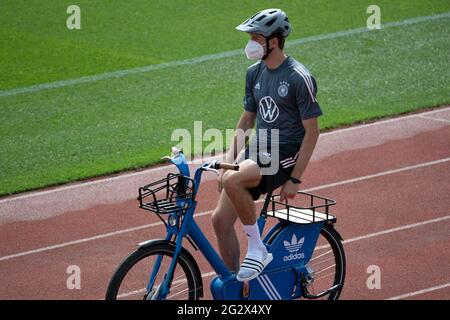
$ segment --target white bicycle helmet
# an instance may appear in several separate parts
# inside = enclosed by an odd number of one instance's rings
[[[291,30],[291,26],[288,18],[285,12],[279,9],[267,9],[257,13],[236,27],[237,30],[249,33],[253,33],[252,32],[260,34],[267,38],[268,38],[276,34],[280,34],[284,37],[286,37],[290,34]]]

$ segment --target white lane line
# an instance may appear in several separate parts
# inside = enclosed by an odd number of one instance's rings
[[[450,287],[450,282],[448,283],[436,286],[421,290],[408,293],[393,297],[386,299],[387,300],[398,300],[407,298],[422,294],[423,294],[434,291],[443,289],[449,287]]]
[[[356,237],[343,241],[344,244],[348,244],[354,242],[368,239],[391,233],[397,232],[433,223],[444,221],[450,219],[450,214],[439,218],[427,220],[420,222],[389,229],[382,231]],[[450,282],[446,284],[410,293],[405,294],[387,299],[385,300],[397,300],[429,292],[441,289],[450,286]],[[212,276],[217,274],[213,271],[211,272],[203,273],[201,277],[207,277]],[[323,245],[315,248],[315,250],[319,250],[324,249],[329,247],[329,245]],[[326,252],[311,260],[311,261],[327,254],[331,252],[330,250]]]
[[[450,219],[450,215],[438,218],[424,221],[395,228],[390,229],[383,231],[369,234],[362,236],[352,238],[345,241],[342,243],[347,244],[353,242],[367,239],[380,236],[386,234],[396,232],[421,226]],[[385,300],[397,300],[429,292],[441,289],[450,286],[450,282],[446,284],[442,285],[418,291],[413,292],[390,298]],[[211,272],[202,273],[202,278],[212,277],[216,275],[216,271],[209,271]],[[330,247],[329,245],[325,245],[316,247],[315,250],[319,250]],[[329,251],[311,260],[311,261],[331,252]]]
[[[450,214],[445,216],[433,219],[423,221],[416,223],[410,224],[389,229],[378,232],[368,234],[348,239],[343,241],[343,244],[348,244],[354,242],[368,239],[388,234],[418,227],[438,222],[441,222],[450,219]],[[329,247],[329,245],[324,245],[322,246],[317,246],[314,250],[319,250],[324,249]],[[216,274],[215,272],[202,273],[202,277],[210,276]],[[332,251],[328,251],[310,260],[312,261],[327,254]],[[390,298],[391,299],[398,298],[396,297]],[[402,295],[398,297],[403,297]]]
[[[446,215],[438,218],[427,220],[420,222],[406,225],[381,231],[361,236],[356,237],[346,240],[343,241],[344,244],[348,244],[353,242],[367,239],[391,233],[405,230],[422,226],[433,223],[440,222],[450,219],[450,215]]]
[[[146,293],[146,288],[142,288],[140,289],[131,291],[118,295],[117,298],[122,298],[134,295]],[[214,271],[210,271],[212,272],[209,272],[201,274],[202,279],[203,278],[207,278],[212,276],[216,276],[214,275],[218,274]],[[182,279],[177,281],[179,282],[181,282],[180,283],[185,281],[187,279],[185,278]],[[96,300],[105,300],[105,298],[100,298]],[[174,283],[178,282],[176,281]]]
[[[14,195],[0,200],[0,205],[13,201],[17,201],[50,194],[63,191],[75,189],[77,188],[91,186],[103,183],[108,183],[117,180],[128,179],[134,176],[140,176],[163,170],[167,170],[168,166],[162,166],[154,168],[148,169],[137,172],[125,173],[117,176],[104,178],[97,180],[77,183],[49,190],[41,191],[32,191],[28,193],[20,195]],[[429,115],[443,112],[450,111],[450,107],[447,107],[425,112],[420,114],[416,114],[390,119],[378,121],[371,123],[354,126],[352,127],[339,129],[321,134],[323,136],[333,135],[355,130],[363,129],[374,126],[383,125],[387,123],[392,123],[413,118],[421,118],[422,115]],[[216,155],[218,156],[201,159],[196,159],[187,163],[190,165],[195,164],[199,164],[203,161],[219,158],[223,155],[221,154]]]
[[[196,64],[219,59],[243,55],[243,49],[228,51],[215,54],[206,55],[190,59],[178,61],[173,61],[165,63],[116,71],[73,79],[59,81],[46,83],[25,87],[11,89],[0,91],[0,97],[10,96],[25,93],[29,93],[38,92],[43,90],[52,89],[97,81],[124,77],[130,75],[139,74],[173,67]],[[306,43],[332,39],[356,34],[365,33],[371,31],[367,28],[357,28],[320,35],[313,36],[286,42],[288,47],[294,46]],[[427,16],[423,16],[392,22],[382,24],[383,29],[387,28],[403,26],[425,22],[450,17],[450,11],[444,13]]]
[[[430,120],[438,121],[443,122],[450,124],[450,120],[445,119],[441,118],[437,118],[431,117],[425,115],[421,115],[418,117]]]
[[[410,166],[408,166],[396,169],[386,171],[374,174],[364,176],[350,179],[337,182],[323,185],[307,189],[302,191],[310,192],[338,186],[352,183],[370,179],[384,176],[388,175],[402,172],[416,169],[434,165],[444,163],[450,161],[450,156],[449,158],[445,158],[437,160]]]
[[[202,278],[205,278],[216,275],[217,273],[214,271],[210,271],[212,272],[203,273],[201,274]]]
[[[116,231],[91,237],[63,243],[41,248],[19,253],[6,256],[0,257],[0,261],[3,261],[19,257],[56,249],[68,246],[101,239],[122,234],[136,231],[156,226],[162,225],[162,221],[154,223]],[[388,175],[424,167],[442,163],[450,160],[450,158],[446,158],[438,160],[407,167],[397,169],[360,177],[330,184],[328,184],[304,190],[302,191],[309,192],[335,186],[357,182]],[[203,212],[194,215],[198,217],[211,214],[212,210]],[[265,199],[261,199],[256,202],[263,202]],[[448,219],[446,217],[438,219]]]
[[[450,107],[446,107],[444,108],[440,108],[435,110],[427,111],[421,113],[417,113],[409,115],[396,117],[394,118],[377,121],[365,124],[351,126],[351,127],[334,130],[327,132],[319,134],[322,136],[332,135],[335,133],[342,133],[352,131],[359,129],[363,129],[374,126],[383,125],[390,123],[394,123],[400,121],[407,120],[415,118],[422,118],[425,116],[434,114],[442,112],[450,111]],[[436,120],[435,118],[432,119]]]
[[[20,257],[22,256],[29,255],[42,252],[53,250],[60,248],[87,242],[101,239],[126,233],[137,231],[147,228],[153,227],[155,226],[162,225],[162,222],[158,222],[154,223],[148,224],[136,227],[125,229],[113,232],[107,233],[92,237],[71,241],[49,246],[41,248],[19,253],[6,256],[0,258],[0,261],[2,261]]]
[[[69,246],[83,243],[102,239],[127,233],[138,231],[144,229],[162,225],[164,224],[161,221],[153,223],[126,229],[116,231],[95,236],[62,243],[32,250],[6,256],[0,257],[0,261],[2,261],[38,253],[57,249]],[[212,209],[211,211],[202,212],[198,214],[195,214],[195,217],[198,217],[210,214],[212,213]]]
[[[392,233],[422,226],[433,223],[440,222],[450,219],[450,215],[446,215],[438,218],[422,221],[417,223],[409,224],[377,232],[369,234],[348,239],[343,241],[343,244],[348,244],[353,242],[372,238]],[[323,245],[321,246],[317,246],[314,250],[320,250],[325,249],[331,247],[328,245]]]

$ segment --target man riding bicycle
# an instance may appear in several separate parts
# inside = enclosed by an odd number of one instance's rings
[[[285,39],[291,31],[291,26],[286,14],[278,9],[268,9],[257,13],[235,28],[249,34],[250,38],[245,49],[248,59],[260,60],[247,69],[244,103],[244,110],[238,123],[230,148],[226,154],[226,162],[235,162],[240,164],[240,171],[221,171],[219,177],[219,186],[220,196],[218,204],[212,216],[212,220],[222,258],[230,270],[238,272],[237,277],[238,281],[248,281],[256,278],[272,259],[261,239],[256,221],[255,206],[254,202],[263,194],[270,192],[281,186],[280,200],[293,199],[300,187],[300,180],[308,164],[316,144],[319,134],[318,118],[322,113],[316,98],[317,86],[314,78],[304,66],[293,58],[285,54],[284,49]],[[240,248],[234,225],[238,216],[248,237],[248,250],[243,262],[239,267]],[[245,145],[244,140],[237,137],[239,133],[253,128],[256,120],[257,131],[250,144],[241,152]],[[266,174],[263,169],[269,165],[273,167],[272,158],[278,168],[275,173]],[[257,145],[253,149],[250,145]]]

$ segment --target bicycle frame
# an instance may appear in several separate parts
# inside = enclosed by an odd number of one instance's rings
[[[165,299],[169,293],[169,289],[178,257],[182,249],[183,239],[186,238],[195,246],[199,249],[218,276],[215,280],[220,279],[220,284],[216,286],[219,292],[227,285],[237,283],[234,275],[230,271],[204,234],[194,219],[194,215],[197,203],[196,197],[200,184],[203,172],[207,170],[212,171],[210,163],[205,163],[196,170],[194,177],[194,187],[192,199],[184,200],[179,201],[193,201],[192,205],[186,211],[182,216],[174,212],[169,215],[165,240],[170,242],[175,237],[175,251],[168,270],[163,281],[159,287],[155,297]],[[300,228],[303,228],[303,233],[308,235],[311,240],[307,247],[312,252],[306,253],[305,259],[309,259],[308,253],[311,255],[323,224],[321,223],[316,223],[312,225],[300,227],[293,225],[284,233],[290,237]],[[169,160],[176,165],[181,174],[190,178],[189,169],[184,154],[180,153]],[[297,295],[301,295],[300,282],[300,278],[307,273],[304,264],[294,268],[295,270],[291,275],[292,281],[296,281],[300,284],[295,290]],[[148,292],[154,286],[155,278],[159,271],[161,264],[161,255],[156,261],[153,267],[147,287]],[[266,221],[266,216],[262,213],[257,220],[258,225],[261,235],[264,229]],[[279,222],[276,226],[271,229],[265,238],[270,238],[280,226],[286,226],[285,222]],[[273,269],[277,272],[286,269],[284,265],[279,264]],[[266,199],[262,212],[266,212],[269,203],[270,195]],[[264,286],[261,282],[261,287],[265,290]],[[213,282],[210,289],[213,290]],[[278,248],[283,245],[277,244]],[[271,282],[268,278],[264,280]],[[182,219],[181,226],[179,220]]]
[[[178,228],[179,217],[174,213],[169,216],[173,219],[176,219],[176,223],[172,226],[168,224],[165,240],[169,241],[174,237],[176,238],[175,247],[175,252],[166,277],[161,285],[161,297],[165,298],[169,292],[168,291],[169,284],[174,270],[179,253],[181,252],[183,239],[188,236],[202,253],[217,274],[222,278],[229,278],[233,276],[223,261],[217,253],[198,225],[193,218],[196,208],[197,202],[195,199],[200,185],[202,174],[205,170],[205,164],[196,170],[194,177],[194,182],[193,201],[193,205],[185,213],[183,217],[183,221],[180,228]],[[169,160],[171,161],[184,176],[190,177],[189,168],[186,162],[185,156],[181,153]],[[153,287],[155,279],[160,267],[161,261],[161,257],[159,257],[154,266],[147,286],[147,290]]]

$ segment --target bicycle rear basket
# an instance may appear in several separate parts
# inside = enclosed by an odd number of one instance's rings
[[[283,202],[279,201],[280,194],[272,195],[270,198],[265,215],[274,217],[283,220],[289,221],[294,223],[303,224],[322,222],[330,222],[335,223],[337,218],[329,213],[329,207],[336,204],[334,200],[308,193],[299,191],[294,199],[293,199],[291,204],[288,204],[288,201]],[[278,198],[278,200],[274,199]]]
[[[154,182],[139,188],[139,207],[159,214],[165,214],[177,211],[185,211],[192,207],[194,201],[193,196],[193,189],[194,183],[192,179],[181,174],[177,174],[169,173],[166,178]]]

